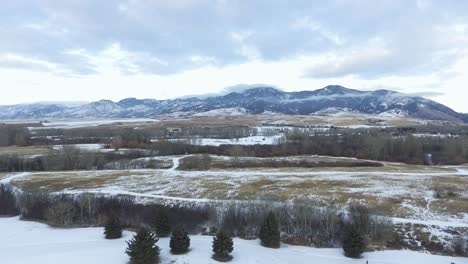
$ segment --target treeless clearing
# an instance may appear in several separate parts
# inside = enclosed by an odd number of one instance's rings
[[[383,167],[373,168],[329,168],[323,169],[290,168],[268,169],[263,168],[238,170],[240,169],[199,171],[151,170],[91,171],[34,173],[12,180],[13,184],[23,190],[57,192],[96,192],[114,194],[123,193],[138,196],[173,199],[178,198],[188,199],[237,200],[263,200],[284,202],[297,201],[322,206],[344,207],[350,202],[357,201],[366,203],[381,214],[396,217],[438,220],[458,219],[467,223],[468,201],[468,177],[454,168],[432,168],[420,166],[408,166],[400,164],[387,164]],[[434,197],[434,183],[450,183],[456,185],[456,195],[440,198]]]

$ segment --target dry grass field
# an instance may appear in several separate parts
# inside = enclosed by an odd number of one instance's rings
[[[253,115],[225,116],[221,115],[217,116],[182,116],[178,117],[170,116],[158,116],[154,119],[142,120],[113,120],[100,120],[83,122],[79,120],[50,120],[46,128],[59,128],[94,127],[98,126],[103,127],[128,127],[132,128],[137,127],[144,127],[148,128],[155,127],[178,127],[182,128],[187,127],[218,127],[241,126],[281,125],[292,126],[325,126],[364,127],[368,126],[372,127],[391,126],[408,126],[424,124],[441,124],[444,122],[438,121],[424,121],[408,118],[398,117],[374,116],[348,113],[340,115],[284,115],[280,114],[274,115]]]
[[[382,167],[320,168],[289,168],[216,169],[197,171],[182,171],[174,169],[99,171],[47,172],[9,174],[7,178],[3,177],[3,181],[8,181],[23,190],[72,193],[91,192],[106,194],[125,194],[148,199],[187,200],[205,202],[213,200],[253,200],[285,202],[296,201],[321,206],[331,206],[341,208],[352,202],[366,203],[379,214],[393,217],[437,221],[456,221],[468,225],[468,171],[463,167],[435,167],[413,166],[391,163]],[[173,157],[175,166],[183,157]],[[225,156],[218,159],[227,159]]]
[[[48,146],[34,146],[24,147],[11,146],[7,147],[0,147],[0,156],[3,155],[12,155],[25,156],[29,156],[44,155],[49,153],[52,151],[52,147]]]
[[[156,123],[145,123],[144,126],[167,127],[189,127],[193,126],[208,127],[244,126],[279,125],[308,127],[309,126],[349,126],[353,127],[366,126],[408,126],[421,124],[420,120],[396,117],[382,117],[368,116],[360,114],[352,114],[336,116],[323,115],[323,116],[316,115],[312,116],[302,115],[252,115],[230,116],[207,116],[185,117],[174,118],[172,117],[160,117]]]

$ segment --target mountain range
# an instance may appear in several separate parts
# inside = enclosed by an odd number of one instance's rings
[[[266,86],[253,87],[242,91],[234,91],[224,95],[204,97],[193,97],[164,100],[127,98],[117,102],[105,100],[76,105],[71,105],[56,103],[40,103],[0,106],[0,119],[34,119],[57,118],[151,118],[163,115],[224,115],[247,114],[315,115],[345,112],[386,116],[397,116],[422,119],[464,122],[468,121],[468,115],[457,112],[448,107],[434,101],[418,96],[387,90],[364,91],[352,89],[337,85],[331,85],[321,89],[310,91],[288,92]]]

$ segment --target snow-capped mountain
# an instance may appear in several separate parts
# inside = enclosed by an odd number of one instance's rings
[[[333,85],[313,91],[285,92],[271,87],[261,86],[217,96],[181,98],[169,100],[141,99],[129,98],[116,102],[105,100],[74,106],[63,104],[48,104],[44,103],[4,106],[0,106],[0,119],[28,119],[51,118],[149,118],[161,115],[221,115],[279,113],[277,114],[300,115],[327,114],[339,111],[376,115],[390,115],[424,119],[458,121],[468,121],[468,115],[458,113],[448,107],[431,100],[420,97],[387,90],[363,91]]]

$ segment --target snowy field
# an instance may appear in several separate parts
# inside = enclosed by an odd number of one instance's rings
[[[437,221],[468,227],[468,213],[462,208],[468,208],[468,170],[462,167],[444,168],[432,168],[391,164],[375,168],[280,168],[272,169],[264,168],[242,169],[216,169],[205,171],[181,171],[176,169],[183,156],[172,156],[172,168],[164,169],[116,170],[90,171],[51,172],[16,173],[0,176],[0,182],[12,184],[23,190],[74,193],[87,192],[112,195],[121,194],[134,196],[144,201],[161,200],[202,202],[242,200],[261,200],[286,202],[295,201],[307,201],[319,206],[333,206],[344,207],[351,201],[366,201],[368,205],[379,210],[380,214],[393,217],[427,221]],[[443,186],[449,182],[455,194],[451,197],[434,198],[434,186]],[[165,160],[165,164],[171,161]]]
[[[47,129],[69,129],[78,128],[93,127],[103,125],[108,125],[120,123],[131,124],[135,124],[151,122],[157,122],[160,120],[152,119],[146,119],[143,118],[139,119],[93,119],[85,120],[81,119],[75,120],[71,119],[59,120],[50,120],[42,123],[43,127],[29,127],[30,130]]]
[[[68,147],[72,147],[77,148],[81,150],[88,151],[99,151],[103,149],[104,148],[104,144],[71,144],[69,145],[65,145]],[[54,145],[53,148],[55,150],[62,150],[64,147],[64,145]]]
[[[293,116],[274,113],[259,115],[250,115],[243,112],[242,109],[228,109],[224,111],[219,110],[206,112],[193,116],[178,116],[175,113],[170,116],[159,116],[154,119],[149,118],[107,119],[62,119],[36,120],[2,120],[2,123],[15,124],[30,124],[42,122],[42,126],[33,126],[29,127],[30,131],[45,129],[68,129],[115,125],[131,125],[135,127],[145,127],[149,125],[177,127],[180,126],[184,127],[189,124],[192,125],[223,125],[227,126],[236,125],[249,125],[253,127],[263,126],[286,127],[292,126],[293,127],[346,127],[350,128],[406,126],[425,124],[437,124],[440,122],[426,120],[422,120],[393,116],[378,116],[348,113],[341,113],[318,115],[297,115]]]
[[[282,134],[278,135],[272,136],[253,136],[245,137],[230,139],[204,138],[182,139],[169,139],[169,141],[176,142],[185,143],[193,145],[206,146],[234,145],[276,145],[286,141],[286,137]],[[160,140],[153,140],[154,143]]]
[[[222,208],[234,204],[265,203],[290,204],[291,202],[306,203],[318,207],[329,207],[342,210],[354,202],[365,203],[378,215],[389,217],[403,234],[408,235],[408,241],[437,241],[448,246],[455,234],[468,236],[468,166],[448,167],[429,167],[385,162],[383,167],[336,167],[298,168],[294,167],[234,169],[235,168],[219,169],[214,168],[200,171],[178,169],[190,155],[146,158],[137,160],[159,160],[165,165],[157,169],[104,170],[92,171],[42,172],[7,173],[0,175],[0,183],[11,184],[20,190],[29,191],[40,191],[58,194],[72,194],[93,193],[106,196],[125,195],[135,197],[137,201],[142,203],[153,202],[169,205],[199,206],[208,205]],[[337,161],[351,161],[356,159],[316,156],[294,156],[287,159],[294,162],[305,159],[330,162]],[[434,188],[450,186],[451,195],[435,196]],[[212,163],[227,163],[229,157],[211,156]],[[414,230],[417,230],[418,237],[413,238]]]
[[[100,264],[104,263],[121,264],[126,264],[128,259],[125,253],[126,243],[132,236],[132,232],[124,232],[124,238],[117,240],[104,240],[101,228],[54,229],[40,223],[21,221],[15,218],[0,218],[0,247],[1,263],[10,264],[84,264]],[[468,263],[468,259],[432,255],[407,251],[387,251],[367,253],[359,261],[343,257],[341,249],[317,249],[304,247],[284,245],[279,249],[269,249],[259,246],[259,242],[235,239],[232,264],[303,264],[307,263],[328,264],[363,264],[367,262],[371,264],[461,264]],[[161,264],[209,264],[220,263],[211,259],[211,249],[212,237],[206,236],[191,236],[191,251],[186,255],[174,256],[169,253],[169,242],[167,238],[162,239],[157,243],[161,249]]]

